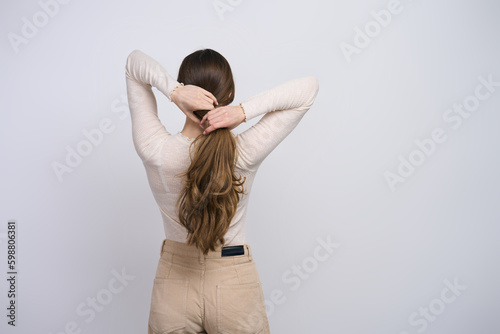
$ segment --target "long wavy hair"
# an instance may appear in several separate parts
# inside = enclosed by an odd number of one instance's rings
[[[205,254],[219,246],[223,246],[225,242],[224,237],[235,214],[240,197],[244,192],[243,184],[247,180],[235,175],[235,167],[237,155],[237,143],[231,131],[227,128],[219,128],[206,135],[199,135],[191,144],[189,148],[191,163],[188,169],[177,175],[183,179],[183,188],[177,201],[177,209],[180,222],[188,231],[188,245],[194,245]],[[232,72],[229,63],[221,54],[211,49],[204,49],[196,51],[184,58],[179,70],[177,81],[189,85],[195,85],[212,93],[216,98],[220,106],[228,105],[234,100],[235,88]],[[200,120],[208,110],[194,112]]]

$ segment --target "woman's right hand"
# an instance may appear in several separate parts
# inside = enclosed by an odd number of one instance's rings
[[[171,101],[177,105],[185,115],[195,122],[200,124],[200,121],[193,112],[195,110],[210,110],[214,109],[214,102],[217,106],[218,103],[217,100],[213,94],[202,88],[194,85],[187,85],[185,86],[181,85],[174,89],[170,96]]]
[[[201,126],[208,119],[210,126],[207,127],[203,133],[203,134],[207,134],[218,128],[227,128],[231,130],[235,128],[245,120],[245,116],[243,108],[240,106],[222,106],[214,109],[205,114],[201,121]]]

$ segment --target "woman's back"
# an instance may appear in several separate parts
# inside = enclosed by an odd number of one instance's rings
[[[126,68],[127,90],[132,120],[134,146],[144,164],[151,189],[162,214],[166,239],[186,243],[188,234],[186,228],[180,223],[177,212],[177,201],[183,188],[182,178],[177,175],[187,170],[191,163],[189,150],[193,139],[185,137],[182,133],[172,134],[167,131],[157,116],[156,103],[151,87],[155,87],[168,97],[179,83],[171,77],[159,63],[139,50],[134,50],[127,59]],[[247,179],[244,184],[245,194],[241,195],[236,212],[225,235],[225,245],[245,244],[245,230],[247,206],[254,178],[261,163],[297,125],[313,103],[319,88],[317,79],[311,76],[289,81],[259,94],[241,103],[248,120],[260,115],[264,115],[256,124],[239,134],[234,134],[237,146],[235,174]]]

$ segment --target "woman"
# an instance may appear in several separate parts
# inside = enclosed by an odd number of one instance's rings
[[[261,284],[249,245],[245,241],[246,214],[250,191],[258,168],[263,161],[296,126],[311,106],[318,92],[318,80],[312,76],[292,80],[261,93],[236,106],[230,106],[236,93],[231,69],[225,58],[213,49],[203,49],[188,55],[182,62],[177,80],[173,79],[159,63],[138,49],[131,52],[126,61],[126,77],[128,101],[131,114],[134,146],[145,167],[149,183],[162,215],[165,233],[153,286],[148,327],[148,333],[270,333]],[[175,134],[169,133],[158,118],[156,100],[151,87],[156,87],[187,116],[183,130]],[[264,115],[254,126],[239,134],[230,132],[241,123],[260,115]]]

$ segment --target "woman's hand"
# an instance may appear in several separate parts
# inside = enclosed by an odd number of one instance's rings
[[[210,126],[207,127],[203,133],[203,134],[207,134],[218,128],[229,128],[229,131],[233,129],[243,122],[245,119],[243,108],[240,106],[222,106],[214,109],[205,114],[201,121],[201,126],[208,119]]]
[[[214,109],[214,102],[217,106],[218,104],[217,100],[213,94],[202,88],[197,86],[192,85],[188,85],[184,86],[181,85],[174,89],[170,96],[171,101],[177,105],[185,115],[195,122],[200,124],[200,121],[193,112],[195,110],[210,110]]]

